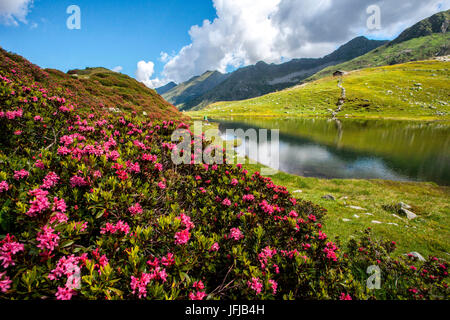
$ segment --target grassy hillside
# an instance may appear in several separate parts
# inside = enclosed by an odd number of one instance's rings
[[[385,45],[370,52],[362,56],[341,64],[332,67],[328,67],[307,79],[304,82],[316,80],[330,75],[336,70],[351,71],[371,67],[399,64],[407,62],[424,60],[438,56],[450,55],[450,33],[444,34],[435,34],[417,38],[391,45]]]
[[[26,83],[36,83],[43,86],[54,95],[61,95],[71,100],[77,107],[89,109],[101,109],[105,111],[119,112],[130,112],[135,111],[141,113],[145,112],[149,118],[158,119],[178,118],[182,116],[176,108],[166,101],[153,90],[132,78],[126,75],[114,72],[104,68],[88,68],[84,70],[72,70],[68,74],[52,69],[43,70],[20,56],[6,51],[0,48],[0,70],[9,75],[13,69]]]
[[[449,119],[450,107],[448,103],[450,96],[449,70],[450,62],[433,60],[424,61],[374,68],[369,68],[352,72],[343,77],[343,85],[346,90],[346,97],[343,107],[336,117],[387,118],[416,119]],[[316,116],[329,117],[336,108],[336,104],[341,96],[341,90],[337,87],[339,79],[329,76],[322,79],[278,92],[252,99],[241,101],[215,103],[200,111],[187,113],[195,118],[205,115],[210,117],[225,118],[231,116],[275,116],[279,117]]]

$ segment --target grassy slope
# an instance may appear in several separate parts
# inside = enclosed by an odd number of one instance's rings
[[[415,61],[425,60],[438,55],[446,55],[450,54],[450,33],[443,34],[435,34],[413,39],[403,42],[391,45],[387,44],[364,55],[347,62],[331,67],[326,68],[304,81],[307,82],[319,79],[330,75],[336,70],[341,70],[350,71],[364,68],[391,65]]]
[[[75,104],[82,108],[106,109],[113,108],[119,112],[127,111],[146,112],[147,116],[153,119],[159,119],[180,118],[181,114],[175,107],[166,101],[153,90],[148,88],[143,84],[124,74],[116,73],[104,68],[90,68],[83,70],[73,70],[68,74],[52,69],[43,70],[25,59],[19,55],[8,52],[0,47],[0,71],[9,72],[10,68],[16,69],[17,74],[27,80],[31,83],[35,81],[49,89],[51,94],[66,96]]]
[[[129,111],[146,112],[148,116],[157,119],[163,118],[166,119],[181,116],[176,108],[165,100],[152,89],[124,74],[113,72],[104,68],[89,68],[84,70],[71,70],[68,74],[52,69],[46,69],[52,79],[65,88],[77,93],[77,95],[88,99],[90,99],[81,103],[92,106],[102,104],[107,108],[111,108],[118,109],[122,111]]]
[[[331,180],[312,178],[304,178],[283,173],[279,173],[273,177],[275,183],[286,186],[291,191],[300,190],[304,193],[297,193],[296,197],[316,203],[327,209],[329,213],[325,219],[324,228],[330,235],[338,236],[344,240],[348,240],[355,232],[371,227],[377,236],[396,241],[399,247],[399,253],[417,251],[424,255],[432,254],[448,259],[450,251],[450,206],[448,202],[450,195],[450,188],[438,186],[432,183],[410,183],[379,180]],[[383,205],[395,204],[401,201],[416,206],[413,210],[419,214],[420,218],[410,221],[405,218],[401,220],[382,208]],[[326,194],[331,194],[336,197],[337,201],[321,199]],[[359,206],[368,210],[360,211],[347,207],[347,205]],[[351,222],[343,222],[343,218],[351,219]],[[382,224],[373,224],[373,220],[382,222]],[[374,216],[365,215],[368,211]],[[355,213],[361,218],[354,218]],[[387,223],[395,223],[398,225],[391,225]]]
[[[339,117],[347,116],[351,117],[372,118],[433,119],[449,119],[450,107],[446,104],[449,100],[450,86],[448,79],[450,62],[432,60],[389,66],[364,69],[353,72],[345,76],[343,84],[347,91],[347,98]],[[249,114],[256,116],[296,117],[307,116],[331,116],[330,110],[334,110],[341,93],[337,85],[337,79],[332,77],[326,77],[319,80],[299,86],[253,99],[240,101],[215,103],[203,110],[187,113],[194,117],[206,115],[212,117],[245,116]],[[446,113],[446,116],[437,116],[437,111]]]

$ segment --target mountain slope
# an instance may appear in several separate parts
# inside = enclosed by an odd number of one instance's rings
[[[208,71],[200,76],[196,76],[183,83],[182,83],[162,95],[166,100],[172,103],[182,109],[184,105],[190,105],[192,101],[196,99],[215,87],[227,79],[229,75],[227,74],[223,74],[217,71]]]
[[[316,80],[332,74],[336,69],[350,71],[370,67],[399,64],[411,61],[417,61],[429,59],[438,56],[450,55],[450,36],[449,29],[446,27],[450,18],[450,10],[445,12],[441,12],[419,22],[407,29],[391,42],[353,60],[332,67],[326,68],[306,80],[307,81]]]
[[[24,80],[26,85],[36,82],[49,90],[51,94],[62,96],[81,108],[94,108],[103,109],[107,112],[111,111],[118,112],[145,112],[149,118],[156,119],[181,118],[181,113],[172,105],[166,101],[153,90],[148,88],[143,84],[126,75],[103,68],[88,68],[84,70],[72,70],[67,73],[52,69],[42,69],[16,54],[10,53],[0,47],[0,70],[5,75],[11,74],[12,69]]]
[[[411,27],[402,32],[396,39],[389,43],[389,46],[416,38],[427,36],[438,33],[446,33],[450,31],[449,27],[450,19],[450,10],[440,12],[432,16],[417,23]]]
[[[450,74],[450,61],[429,60],[374,68],[369,68],[352,72],[343,77],[343,85],[346,90],[346,96],[342,109],[336,117],[393,118],[422,119],[450,119],[450,85],[448,81]],[[280,117],[311,116],[331,117],[341,96],[341,91],[338,87],[336,78],[329,76],[322,79],[284,90],[248,100],[228,102],[220,102],[213,104],[202,110],[188,113],[193,117],[206,115],[212,118],[225,118],[231,116],[276,116]]]
[[[282,64],[268,64],[264,62],[259,62],[255,65],[241,68],[233,72],[225,79],[216,86],[210,88],[208,91],[201,94],[191,95],[186,100],[183,86],[181,85],[173,89],[163,96],[170,102],[177,106],[180,110],[187,110],[197,107],[203,107],[212,102],[219,101],[241,100],[258,96],[286,88],[292,86],[302,80],[314,74],[324,68],[345,61],[349,60],[366,53],[386,43],[385,41],[368,40],[366,37],[359,37],[352,40],[339,48],[334,52],[322,58],[316,59],[295,59]],[[194,80],[198,84],[202,81],[195,77]],[[192,79],[187,82],[192,83]]]
[[[164,86],[157,88],[155,88],[155,90],[158,94],[162,95],[169,91],[178,85],[174,82],[170,82]]]

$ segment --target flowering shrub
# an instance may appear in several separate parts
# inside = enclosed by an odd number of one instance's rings
[[[169,139],[176,128],[189,126],[178,121],[154,121],[135,112],[111,113],[78,105],[71,95],[60,97],[58,88],[41,86],[37,80],[47,77],[44,71],[32,67],[25,77],[21,72],[10,73],[15,64],[12,59],[3,61],[0,71],[0,270],[0,299],[163,299],[367,299],[370,295],[354,269],[366,262],[360,254],[343,253],[338,244],[330,241],[321,229],[325,209],[311,203],[294,199],[284,187],[280,187],[258,173],[251,175],[240,165],[174,165],[170,158],[175,147]],[[409,291],[398,290],[408,298],[435,298],[431,291],[443,288],[447,264],[437,262],[415,270],[407,269],[407,275],[423,272],[426,286],[414,282]],[[202,146],[206,148],[210,142],[201,137]],[[22,135],[13,134],[21,129]]]

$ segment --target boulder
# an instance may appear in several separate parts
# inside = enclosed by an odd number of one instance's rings
[[[327,194],[329,195],[322,196],[322,199],[331,200],[335,201],[336,199],[333,195]]]
[[[417,218],[417,215],[411,211],[407,209],[403,208],[400,209],[400,210],[402,213],[406,215],[407,219],[411,220]]]
[[[413,256],[417,258],[420,261],[425,262],[426,260],[420,253],[416,252],[412,252],[408,253],[408,254]]]
[[[357,206],[353,206],[352,205],[348,206],[349,208],[357,210],[367,210],[367,209]]]

